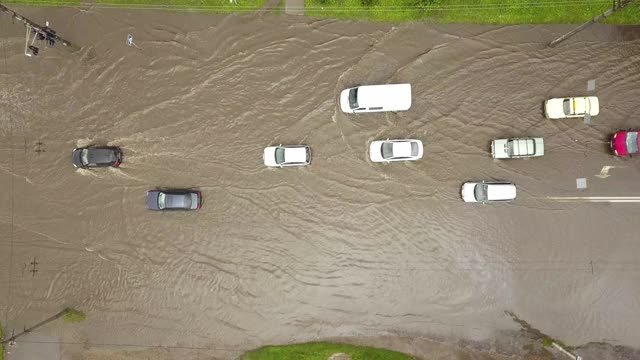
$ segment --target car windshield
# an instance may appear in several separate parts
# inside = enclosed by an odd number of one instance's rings
[[[418,154],[419,149],[418,148],[418,143],[416,142],[411,142],[411,155],[413,156],[417,156]]]
[[[639,150],[638,145],[638,132],[629,132],[627,133],[626,142],[627,153],[632,154],[638,153]]]
[[[572,113],[571,110],[571,100],[569,99],[565,99],[563,102],[563,107],[564,113],[565,115],[569,115]]]
[[[358,104],[357,99],[358,88],[354,88],[349,91],[349,104],[351,109],[355,109],[358,108]]]
[[[165,207],[165,201],[166,195],[163,193],[159,193],[158,198],[158,206],[160,209],[164,209]]]
[[[88,154],[89,150],[87,149],[83,149],[81,152],[81,161],[83,165],[87,165],[89,162],[88,158]]]
[[[275,160],[276,164],[281,164],[285,162],[285,155],[284,157],[285,149],[283,148],[276,148],[275,153]]]
[[[488,185],[484,184],[477,184],[475,187],[475,197],[477,201],[486,201],[487,199],[487,191]]]
[[[393,143],[388,142],[384,142],[381,149],[382,156],[384,159],[388,159],[393,157]]]

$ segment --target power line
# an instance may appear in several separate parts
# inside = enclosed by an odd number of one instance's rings
[[[177,345],[173,346],[167,345],[168,346],[153,344],[134,344],[112,343],[96,343],[84,342],[62,341],[48,341],[26,340],[22,340],[21,343],[40,344],[51,344],[74,345],[93,346],[97,347],[101,346],[114,347],[128,347],[151,348],[181,349],[198,350],[208,350],[225,351],[244,352],[249,350],[242,348],[234,348],[212,347],[179,346]]]
[[[339,12],[346,11],[353,12],[384,11],[415,10],[455,11],[466,10],[492,10],[526,8],[526,9],[535,8],[541,9],[548,8],[553,8],[561,6],[568,7],[574,7],[590,5],[605,5],[611,2],[608,0],[561,0],[557,1],[549,1],[530,4],[496,3],[468,4],[415,5],[397,6],[381,6],[365,7],[355,6],[333,7],[325,7],[321,5],[313,6],[304,6],[305,10],[324,12]],[[242,5],[198,5],[194,6],[167,4],[156,4],[150,5],[146,4],[124,3],[102,3],[98,4],[90,3],[77,3],[61,1],[46,4],[49,6],[66,7],[87,7],[100,9],[109,8],[137,9],[146,10],[154,9],[157,10],[229,10],[229,12],[251,12],[272,11],[269,9],[254,8],[254,6]],[[21,4],[41,5],[41,3],[33,1],[25,1]]]
[[[515,3],[507,1],[503,2],[481,3],[459,4],[443,4],[421,5],[412,5],[412,7],[447,8],[482,7],[509,6],[518,7],[529,7],[538,5],[577,4],[611,4],[611,0],[550,0],[527,4],[519,3]],[[242,7],[246,8],[255,6],[247,5],[209,5],[205,4],[201,5],[187,5],[163,3],[158,3],[150,5],[146,4],[123,2],[118,2],[110,3],[106,2],[96,3],[81,3],[70,1],[54,1],[47,2],[49,3],[63,5],[75,5],[75,7],[90,7],[94,8],[107,7],[134,6],[151,6],[169,8],[202,8],[221,7],[233,8]],[[19,2],[22,4],[41,4],[40,1],[27,0]]]

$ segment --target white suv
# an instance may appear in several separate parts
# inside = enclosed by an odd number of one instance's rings
[[[494,159],[504,159],[523,158],[543,156],[544,154],[544,143],[543,138],[513,138],[511,139],[495,139],[491,144],[492,155]]]
[[[263,161],[265,166],[272,167],[306,166],[310,164],[311,158],[311,152],[309,146],[305,145],[284,145],[286,146],[280,145],[276,146],[270,146],[265,148],[263,154]]]
[[[516,187],[514,183],[506,182],[480,181],[482,182],[467,182],[463,184],[461,191],[462,199],[466,202],[477,202],[481,203],[502,202],[508,202],[513,201],[516,197]]]

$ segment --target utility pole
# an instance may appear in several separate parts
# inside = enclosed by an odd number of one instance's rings
[[[565,349],[560,345],[555,342],[552,342],[552,346],[553,346],[560,351],[566,355],[571,359],[578,360],[582,360],[582,358],[580,355],[574,354],[570,352]]]
[[[547,45],[552,48],[561,42],[581,31],[593,24],[602,20],[630,4],[634,0],[613,0],[613,6],[612,8],[597,16],[567,33],[554,40]]]
[[[61,317],[67,313],[69,309],[65,309],[51,317],[38,323],[33,326],[29,328],[24,328],[23,332],[20,333],[16,335],[17,334],[13,334],[10,338],[6,340],[2,340],[1,344],[11,343],[15,343],[16,339],[27,334],[40,327]]]
[[[60,42],[72,52],[79,50],[80,47],[61,37],[54,31],[48,27],[48,23],[44,27],[19,14],[8,8],[2,4],[0,4],[0,12],[6,12],[11,14],[12,18],[22,22],[27,28],[27,40],[31,31],[34,32],[40,40],[47,40],[52,46],[55,41]],[[38,50],[34,50],[33,46],[28,48],[36,55],[37,55]]]

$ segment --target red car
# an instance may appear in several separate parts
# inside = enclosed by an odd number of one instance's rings
[[[611,148],[615,155],[620,156],[630,156],[639,153],[639,134],[640,130],[622,130],[624,131],[619,131],[614,134],[610,142]]]

